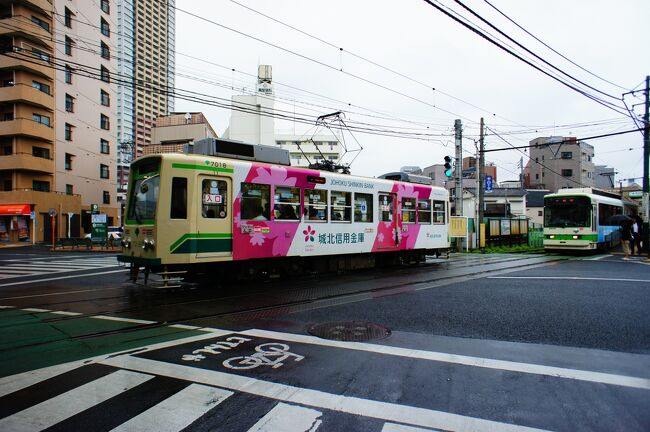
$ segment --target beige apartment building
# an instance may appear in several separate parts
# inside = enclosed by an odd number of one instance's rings
[[[525,170],[525,187],[533,189],[548,189],[553,193],[564,188],[583,188],[594,187],[594,181],[595,165],[593,161],[594,153],[594,147],[573,137],[541,137],[530,141],[530,158]]]
[[[186,144],[206,138],[218,138],[216,133],[201,111],[191,113],[173,113],[169,115],[157,117],[155,123],[157,124],[152,129],[151,144],[144,147],[144,155],[151,154],[183,152]]]
[[[0,0],[0,144],[0,185],[0,241],[50,241],[53,237],[80,236],[89,228],[91,204],[99,204],[101,212],[108,215],[109,223],[117,223],[117,207],[114,199],[115,135],[112,129],[115,115],[110,102],[115,90],[111,82],[111,73],[115,68],[114,32],[111,0],[92,2],[81,0]]]

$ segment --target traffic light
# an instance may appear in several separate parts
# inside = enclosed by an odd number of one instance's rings
[[[445,176],[450,177],[452,177],[452,163],[451,165],[452,158],[449,156],[445,156],[444,161],[445,161],[444,166],[444,172]]]

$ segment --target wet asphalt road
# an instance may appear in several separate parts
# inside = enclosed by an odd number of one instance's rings
[[[321,277],[308,277],[221,287],[190,286],[170,291],[130,285],[124,274],[111,267],[33,276],[40,278],[76,276],[47,282],[7,285],[25,278],[0,279],[0,305],[118,316],[161,323],[166,321],[229,330],[237,347],[224,345],[228,334],[199,335],[193,330],[185,330],[178,342],[169,341],[169,335],[137,333],[133,328],[150,324],[122,323],[130,336],[115,348],[146,346],[166,340],[165,346],[115,357],[105,356],[95,364],[81,365],[57,380],[38,383],[29,391],[0,397],[1,416],[18,422],[20,411],[90,380],[126,370],[156,377],[148,383],[57,423],[51,430],[110,430],[169,397],[187,391],[188,382],[199,382],[225,390],[223,403],[191,419],[187,430],[253,430],[261,422],[271,425],[288,415],[295,431],[302,420],[323,430],[403,431],[438,430],[523,430],[524,426],[549,430],[650,430],[650,324],[650,266],[640,260],[622,261],[620,256],[551,259],[520,256],[488,256],[462,255],[430,265]],[[365,321],[385,326],[393,332],[388,338],[357,343],[341,343],[310,337],[309,326],[342,321]],[[254,364],[255,368],[237,370],[238,360],[269,344],[280,344],[299,357],[288,357],[278,368]],[[0,259],[5,269],[9,259],[44,262],[55,258],[47,252],[7,254],[3,249]],[[189,362],[183,357],[214,343],[227,349],[209,351]],[[44,343],[10,352],[48,352],[55,345]],[[79,340],[84,347],[105,345],[108,337]],[[245,306],[253,309],[245,313],[218,315]],[[276,301],[285,306],[266,310],[259,307]],[[81,333],[87,330],[92,317],[84,315]],[[102,261],[103,254],[87,254],[88,259]],[[15,331],[28,321],[22,314]],[[64,323],[82,322],[66,316]],[[300,391],[286,393],[285,385]],[[86,276],[104,270],[107,274]],[[157,429],[154,419],[148,429]],[[38,313],[24,312],[31,318]]]

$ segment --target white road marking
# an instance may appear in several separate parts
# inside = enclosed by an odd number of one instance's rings
[[[391,423],[385,423],[382,429],[382,432],[437,432],[431,429],[426,429]]]
[[[272,409],[253,426],[247,432],[312,432],[316,431],[323,421],[318,419],[322,414],[321,412],[307,408],[283,403],[279,403]]]
[[[536,279],[561,280],[582,280],[605,281],[635,282],[641,282],[650,283],[650,279],[639,279],[617,278],[603,278],[581,277],[559,276],[504,276],[488,276],[487,279],[527,279],[531,280]]]
[[[590,371],[570,369],[536,364],[525,363],[461,355],[403,348],[354,342],[345,342],[322,339],[312,336],[275,332],[256,329],[239,332],[249,336],[301,343],[342,348],[411,358],[435,361],[500,370],[506,370],[516,372],[543,375],[554,377],[592,382],[650,390],[650,379]]]
[[[523,432],[542,431],[538,429],[454,414],[445,412],[333,394],[319,391],[264,381],[248,377],[168,363],[131,356],[120,356],[106,359],[100,363],[115,367],[148,373],[225,388],[290,403],[311,406],[316,408],[381,419],[386,421],[461,432]]]
[[[137,386],[153,378],[153,376],[124,370],[121,370],[88,383],[0,420],[0,430],[16,432],[26,432],[41,431],[132,388]]]
[[[186,388],[112,430],[112,432],[146,432],[150,431],[163,432],[176,432],[182,430],[233,394],[233,392],[197,384],[192,384]]]
[[[598,256],[586,258],[583,258],[583,260],[599,260],[613,256],[611,255],[600,255]]]
[[[157,322],[155,321],[141,320],[137,319],[125,318],[109,316],[101,315],[98,315],[90,317],[92,318],[113,321],[125,322],[129,323],[146,324],[154,324]]]
[[[83,366],[85,360],[81,360],[48,367],[1,378],[0,379],[0,397],[23,389],[56,376],[70,371]]]
[[[34,280],[16,282],[0,284],[0,287],[9,286],[37,283],[58,280],[91,276],[115,273],[126,273],[125,269],[119,269],[121,270],[116,270],[101,272],[92,273],[88,273],[81,275],[73,275],[56,277],[41,279],[32,279]],[[43,294],[45,295],[27,296],[18,297],[4,298],[5,299],[11,299],[26,298],[44,296],[53,294]],[[98,291],[96,290],[85,290],[88,291]]]
[[[46,309],[32,308],[24,308],[23,311],[30,312],[42,313],[46,312],[50,312],[51,311]]]
[[[56,314],[70,316],[74,316],[83,315],[82,313],[66,311],[54,311],[51,313]]]

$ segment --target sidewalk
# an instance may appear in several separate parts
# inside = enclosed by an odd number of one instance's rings
[[[90,247],[84,245],[74,246],[62,246],[57,244],[53,252],[98,252],[117,253],[121,252],[121,247],[117,246],[107,247],[94,244]],[[30,242],[0,242],[0,249],[17,248],[31,248],[52,251],[52,244],[40,243],[33,244]]]

